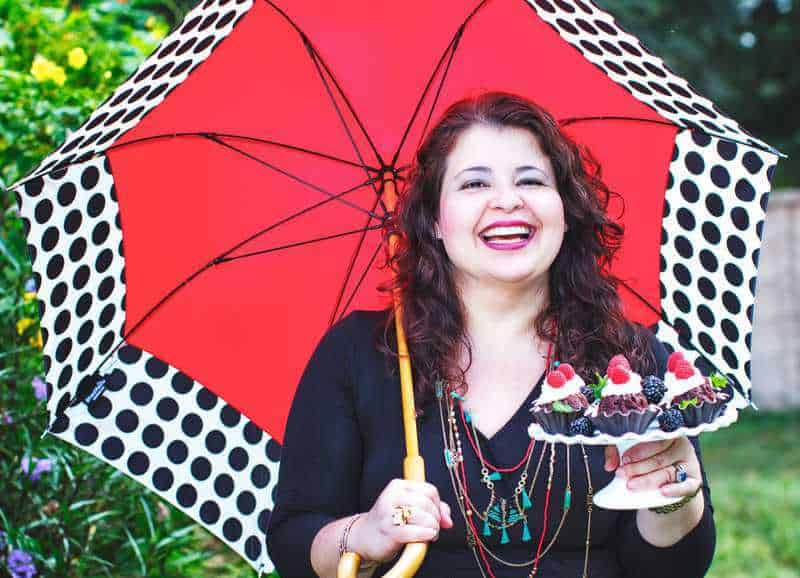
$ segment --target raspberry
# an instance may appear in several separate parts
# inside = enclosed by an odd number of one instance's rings
[[[672,408],[661,413],[658,417],[659,424],[662,430],[666,432],[672,432],[685,425],[685,421],[680,409]]]
[[[616,365],[609,368],[608,372],[608,376],[614,384],[622,384],[626,383],[629,379],[629,371],[624,367],[620,365]]]
[[[566,382],[566,378],[563,373],[557,371],[553,371],[547,374],[547,382],[551,387],[555,388],[559,388],[563,386]]]
[[[680,360],[684,360],[684,354],[680,351],[676,351],[669,355],[667,362],[667,367],[668,371],[674,372],[676,363]]]
[[[617,354],[610,359],[608,365],[608,369],[614,366],[621,365],[630,371],[631,367],[630,364],[625,356],[621,354]]]
[[[595,396],[594,391],[591,387],[583,386],[580,390],[581,392],[586,398],[589,404],[593,403],[595,400]]]
[[[674,372],[677,378],[682,379],[686,379],[692,377],[694,374],[695,370],[693,366],[689,361],[683,359],[675,363],[675,367]]]
[[[663,381],[658,377],[654,375],[648,375],[642,381],[642,386],[643,392],[649,403],[658,404],[662,399],[667,390],[667,389]]]
[[[572,379],[575,375],[574,368],[570,364],[566,363],[561,363],[558,367],[558,371],[564,374],[567,380]]]
[[[586,417],[580,417],[571,422],[569,430],[572,435],[582,435],[589,436],[593,434],[595,429],[591,421]]]

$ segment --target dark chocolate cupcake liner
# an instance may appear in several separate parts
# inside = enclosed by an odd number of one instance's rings
[[[583,415],[583,411],[569,412],[558,412],[554,411],[550,412],[541,409],[532,411],[532,417],[533,421],[540,425],[545,432],[551,434],[570,434],[569,428],[572,421]]]
[[[635,433],[640,434],[645,432],[648,427],[655,419],[660,412],[652,406],[650,406],[643,411],[632,411],[626,415],[620,413],[609,416],[605,416],[599,413],[595,416],[589,416],[596,429],[603,433],[616,436],[620,436],[626,433]]]
[[[715,403],[704,402],[699,406],[689,406],[681,411],[683,415],[686,427],[696,427],[702,424],[711,423],[725,411],[728,399],[720,399]]]

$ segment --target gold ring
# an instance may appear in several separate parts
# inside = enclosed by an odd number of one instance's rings
[[[403,505],[393,506],[392,521],[393,525],[397,526],[409,524],[408,523],[412,515],[410,507]]]

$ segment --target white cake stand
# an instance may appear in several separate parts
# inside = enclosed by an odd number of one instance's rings
[[[619,436],[597,433],[591,436],[555,434],[546,433],[538,424],[532,424],[529,428],[529,434],[533,439],[553,443],[596,445],[617,445],[620,458],[637,443],[688,436],[695,436],[703,432],[714,431],[728,426],[737,420],[739,410],[748,404],[739,396],[735,396],[728,404],[725,410],[714,422],[700,425],[693,428],[684,427],[669,433],[662,431],[655,420],[643,434],[629,433]],[[680,501],[680,497],[665,497],[660,490],[630,490],[627,486],[627,479],[618,474],[611,482],[594,495],[594,504],[604,509],[621,510],[635,510],[646,508],[665,506]]]

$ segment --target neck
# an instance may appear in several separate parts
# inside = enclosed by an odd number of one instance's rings
[[[549,303],[548,275],[543,275],[531,283],[521,285],[504,283],[490,284],[469,280],[458,283],[459,290],[465,313],[465,330],[471,342],[479,347],[499,351],[508,351],[509,346],[516,350],[521,346],[530,346],[539,341],[534,328],[534,321]]]

